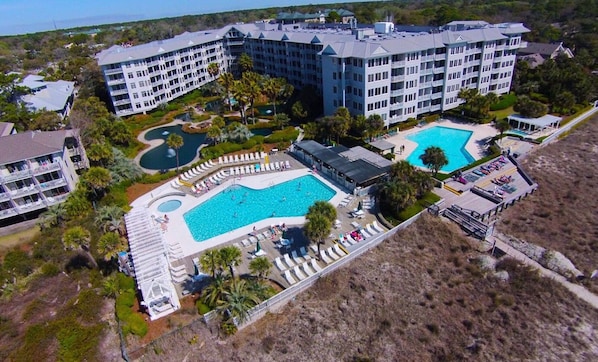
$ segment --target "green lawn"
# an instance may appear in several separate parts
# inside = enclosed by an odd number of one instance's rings
[[[514,113],[515,113],[512,106],[505,109],[496,111],[490,111],[489,113],[491,116],[491,118],[494,117],[498,120],[505,118],[510,115]]]

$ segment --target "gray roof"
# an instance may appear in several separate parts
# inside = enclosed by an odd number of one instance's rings
[[[373,142],[368,143],[372,146],[378,149],[383,151],[392,149],[392,148],[396,147],[396,145],[390,142],[381,139]]]
[[[332,149],[324,146],[312,140],[307,140],[296,143],[296,146],[302,149],[306,152],[325,164],[330,166],[348,178],[352,180],[358,185],[377,178],[386,174],[392,162],[360,146],[354,147],[339,154]]]
[[[34,93],[23,95],[20,99],[26,103],[28,107],[37,110],[59,111],[65,108],[69,98],[74,92],[74,82],[59,80],[54,82],[52,81],[44,81],[43,77],[36,75],[28,75],[19,85],[29,88]]]
[[[72,136],[72,130],[60,130],[47,132],[35,131],[31,131],[0,137],[0,164],[5,164],[42,156],[62,151],[64,147],[65,138]]]
[[[14,123],[6,122],[0,122],[0,137],[6,136],[11,134],[14,128]]]
[[[552,43],[554,44],[546,43],[542,43],[528,42],[526,48],[519,49],[519,53],[523,55],[534,54],[539,54],[543,56],[550,57],[561,45],[561,43]]]
[[[232,28],[236,29],[245,34],[250,31],[258,31],[261,27],[266,27],[270,24],[261,23],[259,24],[242,24],[228,25],[220,29],[200,31],[191,33],[186,32],[169,39],[155,41],[139,45],[126,47],[118,45],[113,46],[100,52],[96,56],[99,65],[115,64],[128,61],[145,59],[154,56],[187,48],[191,46],[205,43],[222,39]]]

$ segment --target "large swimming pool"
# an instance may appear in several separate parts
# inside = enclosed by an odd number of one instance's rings
[[[258,190],[238,185],[232,185],[212,197],[208,200],[184,214],[184,219],[195,241],[203,241],[238,228],[249,225],[261,220],[273,217],[291,217],[304,216],[307,212],[308,208],[317,201],[328,201],[337,193],[312,175],[307,175],[286,182]]]
[[[407,139],[417,143],[417,148],[411,153],[407,159],[408,162],[415,166],[426,167],[419,157],[424,153],[426,148],[433,146],[441,148],[444,152],[448,160],[448,164],[441,168],[441,171],[447,172],[451,172],[467,165],[475,161],[475,160],[464,147],[473,133],[472,131],[462,130],[448,127],[436,126],[407,136]]]

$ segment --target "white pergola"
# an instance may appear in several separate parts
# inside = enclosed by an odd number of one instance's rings
[[[548,114],[538,118],[527,118],[522,116],[518,114],[514,114],[507,117],[510,125],[519,130],[525,131],[529,133],[543,130],[547,128],[551,128],[558,129],[560,125],[562,118]]]
[[[169,314],[180,308],[180,304],[176,290],[172,282],[169,270],[168,252],[161,230],[156,226],[151,218],[147,209],[139,207],[134,209],[125,216],[125,220],[135,277],[139,289],[143,298],[142,305],[146,306],[151,319],[153,320]]]

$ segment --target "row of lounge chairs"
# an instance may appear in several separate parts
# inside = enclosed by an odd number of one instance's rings
[[[289,285],[293,285],[297,283],[298,279],[300,281],[309,277],[323,270],[315,259],[310,260],[305,262],[300,265],[297,265],[290,269],[284,271],[283,275],[285,279]],[[290,273],[292,269],[293,274]],[[294,273],[295,277],[292,277]]]
[[[320,254],[322,262],[323,260],[326,264],[330,264],[344,256],[348,254],[345,251],[340,248],[338,244],[334,244],[335,245],[323,250]],[[311,247],[313,251],[317,254],[317,250],[318,250],[316,245],[312,245]]]
[[[180,176],[183,181],[188,181],[204,173],[209,170],[216,165],[212,160],[203,163],[187,171]]]
[[[242,163],[258,161],[266,157],[266,153],[262,152],[256,152],[254,153],[248,153],[239,155],[221,156],[218,159],[218,164],[223,165],[235,163]]]
[[[305,247],[301,247],[298,254],[297,250],[294,250],[290,253],[285,253],[282,258],[278,257],[274,260],[275,264],[280,271],[283,271],[287,269],[303,263],[310,260],[311,258],[307,251]]]
[[[338,204],[343,207],[347,207],[348,204],[353,200],[353,196],[352,195],[348,195]]]
[[[344,234],[339,234],[339,241],[343,246],[348,247],[366,239],[370,238],[384,231],[384,229],[375,221],[363,227],[359,226],[360,225],[355,223],[356,229],[343,235]]]
[[[483,165],[479,168],[472,171],[475,174],[481,177],[482,177],[491,173],[494,171],[502,169],[502,168],[508,161],[503,157],[505,156],[501,156],[501,157],[491,163],[487,165]]]

